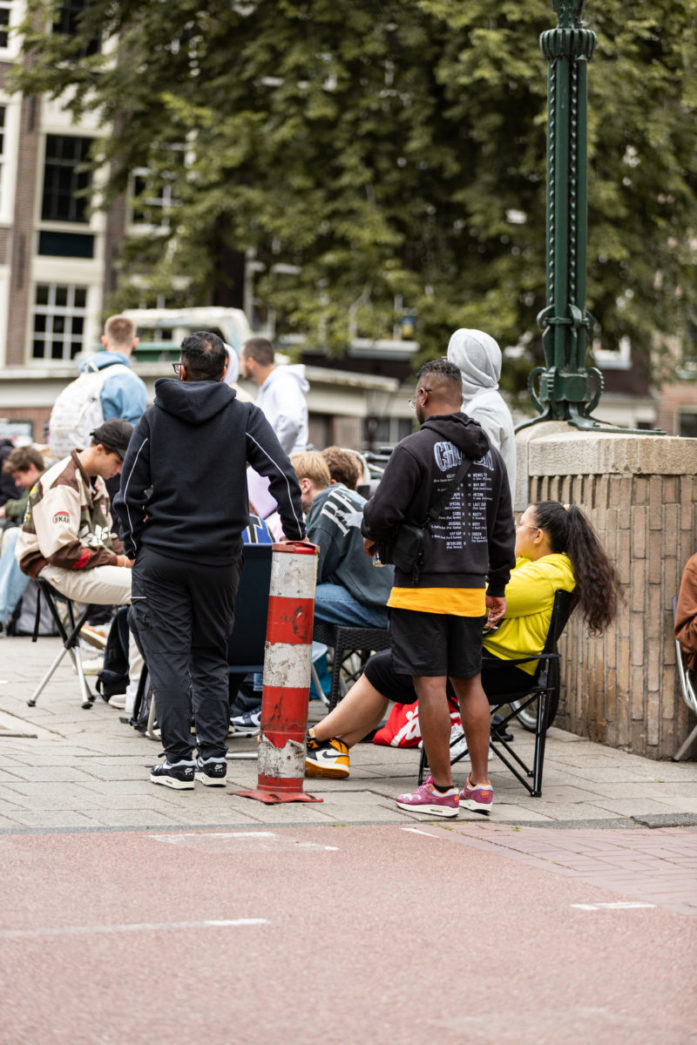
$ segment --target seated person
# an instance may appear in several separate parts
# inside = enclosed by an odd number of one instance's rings
[[[21,492],[19,497],[8,499],[0,508],[0,520],[4,526],[12,525],[17,527],[21,524],[27,504],[30,489],[45,469],[45,465],[43,457],[39,450],[32,446],[16,447],[5,459],[2,468],[3,474],[11,477],[17,487]]]
[[[3,474],[10,476],[18,488],[24,492],[17,499],[8,499],[0,509],[0,519],[6,524],[0,545],[0,630],[6,630],[15,610],[29,583],[29,579],[20,569],[14,554],[16,543],[31,489],[45,469],[43,457],[37,449],[31,446],[14,448],[3,463]]]
[[[689,558],[684,568],[677,602],[674,633],[686,658],[688,670],[697,673],[697,553]]]
[[[528,684],[537,662],[505,667],[506,660],[539,654],[545,645],[556,590],[572,591],[591,632],[602,633],[615,617],[619,593],[619,577],[588,520],[578,508],[549,501],[528,506],[516,528],[516,563],[505,591],[506,613],[497,630],[484,634],[484,653],[497,659],[495,667],[487,666],[485,657],[482,666],[482,685],[488,697],[503,696]],[[306,769],[307,776],[348,777],[351,768],[348,749],[379,725],[390,701],[412,704],[417,700],[411,677],[393,672],[390,651],[374,655],[367,663],[364,674],[332,712],[308,731]],[[461,707],[463,727],[467,737],[468,721]]]
[[[351,451],[343,449],[337,446],[330,446],[321,451],[321,455],[328,467],[332,484],[337,484],[341,483],[350,490],[355,491],[363,476],[363,465],[359,456]]]
[[[109,419],[92,431],[90,445],[84,450],[76,450],[47,470],[31,489],[27,510],[15,549],[15,555],[22,571],[30,577],[46,579],[63,595],[78,602],[108,606],[129,604],[131,596],[131,562],[123,553],[123,546],[112,530],[109,500],[104,480],[119,474],[133,429],[132,424],[120,419]],[[129,667],[130,687],[137,687],[143,661],[135,642],[129,642]]]
[[[388,619],[386,605],[393,583],[393,567],[377,568],[365,553],[360,527],[365,499],[341,483],[332,484],[329,470],[321,454],[312,450],[292,455],[290,459],[300,483],[303,510],[307,515],[307,539],[319,547],[315,601],[315,618],[329,623],[357,627],[386,627]]]

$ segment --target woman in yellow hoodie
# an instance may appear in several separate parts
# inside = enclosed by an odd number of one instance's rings
[[[498,629],[485,633],[483,644],[485,652],[503,661],[533,655],[542,652],[550,623],[555,593],[559,589],[575,592],[575,606],[579,608],[591,633],[602,633],[615,618],[619,593],[619,578],[589,521],[578,507],[545,500],[529,506],[516,526],[516,563],[505,590],[506,613]],[[350,772],[349,748],[379,724],[390,701],[408,704],[417,701],[410,676],[396,674],[392,669],[390,651],[371,657],[363,675],[334,710],[309,731],[306,770],[308,776],[346,777]],[[510,692],[535,671],[535,661],[524,665],[482,670],[482,684],[489,697]]]

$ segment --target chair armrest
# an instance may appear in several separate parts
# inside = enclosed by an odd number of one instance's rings
[[[484,654],[482,658],[482,663],[488,666],[496,665],[507,666],[540,661],[541,660],[559,660],[561,655],[557,652],[543,652],[541,653],[521,658],[501,658],[489,656]]]

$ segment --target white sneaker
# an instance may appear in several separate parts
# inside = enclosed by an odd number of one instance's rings
[[[132,715],[138,690],[139,682],[130,681],[125,696],[125,700],[124,709],[127,714]]]
[[[466,746],[466,741],[460,725],[453,725],[451,729],[450,748],[450,754],[451,762],[456,758],[464,763],[468,763],[471,761],[469,751],[463,756],[462,753]],[[488,755],[488,761],[494,757],[492,749],[490,744]]]
[[[103,668],[103,659],[99,658],[95,658],[91,660],[83,660],[82,663],[83,672],[85,675],[96,676]],[[73,663],[72,668],[74,673],[78,673]]]
[[[108,702],[110,706],[116,709],[121,710],[125,709],[127,697],[127,694],[115,694],[110,697]]]
[[[83,625],[80,631],[80,638],[93,647],[102,650],[106,647],[109,628]]]

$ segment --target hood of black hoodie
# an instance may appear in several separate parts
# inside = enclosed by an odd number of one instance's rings
[[[228,406],[236,397],[236,391],[223,382],[207,381],[185,382],[170,378],[162,378],[155,382],[156,397],[153,405],[193,426],[198,426],[208,421]]]
[[[447,415],[434,415],[430,417],[421,425],[421,429],[435,432],[439,438],[450,441],[462,451],[464,455],[472,460],[479,460],[489,449],[489,440],[481,425],[461,412]]]

